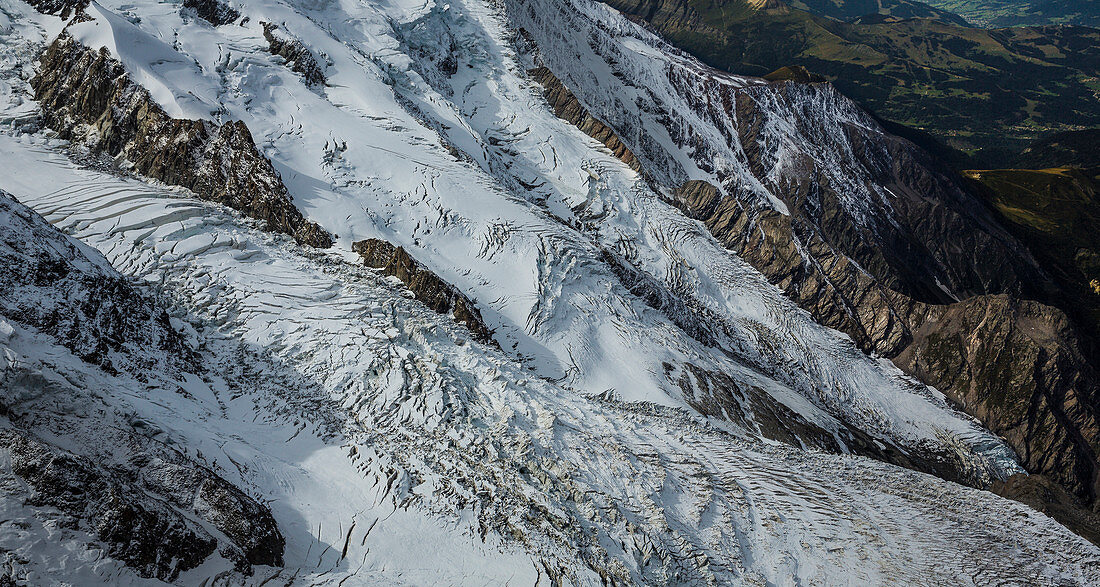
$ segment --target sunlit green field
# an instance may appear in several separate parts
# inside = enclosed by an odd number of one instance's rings
[[[927,4],[955,13],[980,26],[995,27],[1043,25],[1050,24],[1070,24],[1096,27],[1100,25],[1100,3],[1095,0],[926,0]]]
[[[606,0],[615,7],[647,19],[670,40],[714,66],[736,73],[763,75],[787,65],[800,65],[829,79],[836,87],[882,118],[929,135],[958,151],[978,155],[969,167],[996,167],[1034,139],[1056,132],[1100,126],[1100,30],[1069,27],[1019,28],[992,30],[960,26],[934,18],[904,19],[883,16],[846,23],[797,9],[757,10],[743,0],[686,0],[694,13],[690,19],[660,20],[661,13],[640,12],[649,4],[626,0]]]

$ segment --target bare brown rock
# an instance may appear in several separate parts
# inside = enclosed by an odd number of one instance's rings
[[[84,46],[64,32],[42,55],[40,71],[32,81],[36,99],[41,104],[45,123],[63,138],[81,142],[95,151],[126,158],[138,173],[170,184],[187,188],[203,199],[225,204],[253,218],[264,221],[268,229],[290,235],[303,244],[324,249],[332,245],[331,237],[316,225],[306,220],[293,203],[283,182],[271,163],[256,148],[251,135],[244,123],[236,121],[220,125],[204,120],[174,119],[154,102],[146,90],[131,81],[123,66],[103,49],[97,51]]]
[[[379,239],[367,239],[353,244],[353,250],[361,256],[367,266],[382,270],[386,274],[396,277],[406,284],[415,297],[435,312],[443,314],[451,313],[458,322],[464,324],[470,331],[476,340],[485,343],[493,343],[492,332],[485,324],[475,303],[454,286],[441,279],[412,257],[401,247]]]
[[[846,333],[863,349],[893,356],[908,344],[910,337],[906,324],[898,318],[890,305],[890,292],[849,258],[833,249],[814,232],[807,234],[807,242],[800,242],[795,236],[796,219],[772,210],[749,211],[735,198],[724,198],[715,186],[702,181],[690,181],[673,191],[673,202],[689,216],[702,221],[723,244],[737,253],[785,291],[793,299],[812,314],[816,321]]]
[[[593,116],[550,70],[544,67],[537,67],[527,73],[544,87],[544,94],[556,115],[568,121],[590,136],[600,141],[617,157],[636,171],[641,171],[641,166],[633,154],[620,139],[611,128]]]
[[[907,319],[913,327],[914,342],[893,359],[898,366],[947,393],[958,405],[1008,441],[1029,471],[1044,474],[1089,504],[1095,503],[1100,482],[1096,457],[1100,444],[1100,410],[1094,400],[1099,394],[1097,373],[1080,349],[1084,346],[1062,311],[1033,301],[1021,301],[1005,295],[975,297],[960,303],[943,306],[914,304]]]
[[[768,277],[821,323],[847,333],[865,350],[885,355],[906,372],[943,391],[955,403],[1007,441],[1029,471],[1047,475],[1089,504],[1095,504],[1100,481],[1097,455],[1100,439],[1099,377],[1084,350],[1088,344],[1077,335],[1064,313],[1053,307],[1004,294],[976,296],[954,304],[933,304],[917,301],[886,286],[814,235],[797,246],[793,218],[770,211],[750,217],[734,198],[722,198],[715,187],[701,182],[689,182],[675,192],[676,201],[688,214],[703,221],[715,236]]]

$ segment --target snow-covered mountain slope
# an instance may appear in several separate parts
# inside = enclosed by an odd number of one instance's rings
[[[920,459],[953,459],[955,445],[976,448],[962,453],[964,467],[978,482],[1016,470],[1006,449],[972,423],[953,415],[940,397],[904,379],[891,366],[868,359],[840,335],[816,325],[750,267],[726,251],[703,228],[663,202],[629,169],[550,112],[514,57],[502,16],[489,6],[405,8],[377,5],[291,9],[290,5],[261,3],[242,12],[251,24],[217,26],[161,8],[132,6],[129,20],[94,2],[83,19],[65,29],[78,41],[111,50],[169,113],[179,117],[217,116],[243,119],[282,175],[298,207],[346,245],[365,237],[379,237],[400,245],[477,301],[502,347],[543,375],[583,394],[612,393],[616,398],[678,406],[711,404],[716,417],[736,409],[729,402],[704,396],[711,385],[684,370],[727,375],[743,387],[757,389],[823,432],[830,446],[853,450],[849,425]],[[260,22],[279,22],[287,34],[309,39],[314,52],[325,57],[328,86],[321,92],[267,53]],[[709,332],[703,341],[623,287],[607,259],[609,253],[685,304],[691,312],[679,312]],[[461,66],[448,78],[430,65],[454,44]],[[411,45],[418,38],[437,44]],[[447,35],[469,37],[451,43]]]
[[[864,458],[811,452],[728,433],[699,418],[660,406],[584,398],[540,379],[494,350],[465,340],[464,331],[405,296],[402,288],[353,265],[297,247],[288,238],[262,233],[219,210],[137,182],[78,168],[37,140],[3,141],[4,159],[43,179],[38,189],[19,185],[56,225],[83,237],[168,303],[174,325],[203,358],[195,375],[153,370],[108,374],[60,347],[55,336],[10,320],[4,346],[10,372],[25,374],[8,381],[10,424],[46,438],[64,439],[70,450],[97,455],[119,450],[115,434],[92,434],[108,429],[147,439],[208,467],[270,507],[286,540],[283,568],[254,567],[256,584],[275,575],[304,583],[336,584],[350,576],[358,583],[500,583],[549,577],[589,584],[605,579],[630,583],[835,581],[932,583],[981,576],[1026,577],[1042,582],[1094,580],[1100,551],[1037,512],[989,494]],[[38,581],[137,580],[76,533],[56,535],[50,510],[26,512],[15,494],[3,501],[23,523],[0,525],[13,575]],[[178,576],[179,584],[194,584],[209,576],[244,580],[216,557]],[[157,355],[154,349],[131,349],[132,356]],[[24,384],[47,377],[51,386]]]
[[[251,564],[282,564],[284,540],[269,510],[162,438],[157,426],[102,395],[103,378],[131,376],[141,394],[155,401],[165,388],[186,393],[178,384],[196,378],[198,355],[174,328],[168,315],[109,265],[100,253],[66,237],[31,210],[0,193],[4,241],[0,254],[3,263],[0,332],[4,337],[2,435],[5,503],[10,515],[24,508],[4,538],[9,571],[26,556],[48,560],[60,551],[43,549],[37,535],[45,531],[44,540],[63,540],[65,548],[83,549],[81,532],[90,532],[105,548],[105,554],[150,577],[171,580],[216,554],[239,571],[247,571]]]
[[[1091,324],[1068,287],[1059,286],[1056,268],[1046,276],[1023,243],[1010,236],[988,210],[984,198],[914,144],[889,134],[869,115],[826,83],[813,83],[810,74],[789,69],[765,80],[732,76],[702,66],[603,4],[587,1],[514,0],[506,3],[527,40],[536,44],[535,58],[558,75],[540,78],[560,115],[584,106],[602,122],[639,165],[686,214],[703,222],[716,238],[766,276],[819,322],[849,334],[863,350],[887,357],[907,373],[939,388],[949,398],[1003,437],[1022,456],[1027,471],[1048,475],[1092,507],[1100,490],[1100,375]],[[677,0],[647,4],[607,1],[651,22],[654,11],[690,7]],[[951,326],[950,316],[969,316],[967,325]]]
[[[4,397],[19,396],[23,379],[50,378],[22,410],[44,415],[8,419],[21,432],[91,459],[110,453],[118,438],[91,432],[115,427],[176,451],[269,507],[286,542],[281,569],[256,567],[250,580],[232,572],[228,557],[213,556],[176,578],[187,585],[212,577],[261,583],[273,576],[304,583],[451,583],[555,580],[630,583],[937,582],[995,576],[1087,583],[1096,579],[1099,551],[1044,516],[986,493],[864,457],[836,453],[858,451],[982,484],[1020,470],[1004,443],[946,405],[942,396],[861,353],[849,339],[816,323],[745,263],[659,197],[635,171],[551,112],[514,47],[515,33],[497,3],[234,2],[240,18],[216,27],[175,3],[93,3],[65,29],[78,43],[107,52],[172,117],[244,122],[306,216],[337,237],[331,253],[306,249],[187,193],[118,173],[116,164],[39,129],[30,81],[36,58],[65,24],[16,0],[0,0],[1,186],[156,295],[197,359],[192,372],[176,372],[147,345],[120,346],[115,374],[82,360],[50,331],[5,310],[7,368],[31,374],[5,383]],[[89,535],[57,532],[52,510],[26,510],[17,497],[4,499],[15,523],[0,527],[12,572],[35,581],[137,580],[130,571],[84,547]],[[358,265],[350,244],[377,237],[399,245],[476,301],[501,350],[471,342],[468,332],[409,298],[407,290]],[[270,51],[263,22],[312,52],[326,82],[307,79]],[[11,293],[12,308],[35,303],[33,296]],[[13,229],[4,235],[15,249],[26,239]]]
[[[905,313],[895,294],[923,302],[945,303],[984,293],[1037,293],[1042,280],[1026,249],[999,227],[980,201],[965,191],[954,174],[909,142],[887,134],[871,116],[827,83],[768,82],[714,71],[598,1],[509,0],[509,13],[538,48],[538,56],[595,115],[613,128],[657,184],[693,216],[703,220],[718,238],[764,273],[821,322],[851,335],[864,348],[892,358],[909,342],[909,326],[894,314]],[[681,193],[694,182],[703,182],[705,193]]]

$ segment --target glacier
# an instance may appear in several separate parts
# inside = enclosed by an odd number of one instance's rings
[[[855,430],[878,450],[950,458],[977,483],[1022,471],[1003,442],[886,361],[868,357],[846,336],[818,325],[766,279],[666,201],[643,176],[550,110],[528,71],[531,52],[504,4],[488,0],[454,2],[234,1],[243,19],[215,27],[175,3],[93,1],[71,25],[17,0],[0,0],[0,188],[88,247],[100,271],[119,271],[164,305],[175,327],[201,358],[192,373],[95,370],[44,332],[5,315],[0,334],[9,396],[21,411],[56,415],[17,424],[89,457],[114,450],[102,427],[141,428],[150,443],[171,444],[268,505],[286,538],[284,565],[241,573],[217,556],[177,577],[180,584],[449,584],[530,582],[767,584],[983,582],[993,576],[1051,584],[1100,581],[1100,551],[1040,513],[982,491],[860,455]],[[35,56],[64,29],[86,46],[107,49],[172,117],[244,122],[281,175],[298,207],[337,238],[332,251],[308,250],[223,207],[194,200],[185,191],[131,176],[38,128],[30,82]],[[32,583],[145,583],[146,579],[95,549],[93,538],[59,528],[48,513],[0,496],[5,517],[29,522],[0,525],[8,567]],[[500,348],[478,344],[460,326],[418,304],[401,285],[359,265],[350,245],[366,237],[395,242],[476,301]],[[311,84],[267,51],[263,22],[272,23],[313,51],[327,83]],[[580,0],[559,3],[632,32],[622,43],[643,57],[663,49],[605,6]],[[652,307],[626,285],[616,265],[683,304],[679,314]],[[695,373],[720,373],[754,402],[720,396]],[[767,409],[790,414],[805,426],[779,436],[764,423]],[[130,349],[153,365],[166,364],[151,349]],[[700,177],[703,172],[683,154],[678,164]],[[551,13],[551,3],[529,2],[527,8]],[[693,317],[705,337],[683,326]]]

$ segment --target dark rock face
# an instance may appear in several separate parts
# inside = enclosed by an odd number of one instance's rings
[[[224,534],[242,550],[246,561],[251,564],[275,566],[282,566],[285,542],[269,510],[224,480],[207,470],[158,460],[141,470],[141,479],[145,487],[167,496],[174,505],[193,511]]]
[[[127,347],[165,350],[169,368],[187,370],[199,361],[170,324],[168,315],[107,266],[105,261],[71,241],[58,239],[57,231],[33,211],[18,203],[8,194],[0,191],[0,292],[0,313],[51,334],[64,346],[82,359],[113,373],[119,368],[139,371],[147,365],[129,365],[134,359],[124,352]],[[25,301],[15,307],[15,300]]]
[[[735,199],[722,197],[717,188],[706,182],[690,181],[673,191],[673,202],[689,216],[702,221],[723,244],[737,253],[781,288],[820,323],[846,333],[862,348],[892,357],[907,345],[911,337],[906,324],[898,318],[890,304],[889,291],[851,259],[832,248],[816,233],[810,230],[806,240],[801,242],[794,236],[799,223],[790,216],[771,210],[761,210],[754,214],[747,210]]]
[[[784,240],[795,240],[803,250],[801,262],[807,265],[810,290],[820,278],[856,285],[861,272],[883,286],[925,303],[943,303],[986,293],[1036,293],[1032,283],[1039,279],[1039,272],[1025,250],[1001,228],[980,202],[962,188],[960,181],[909,142],[887,134],[827,84],[780,83],[739,88],[708,87],[721,97],[723,108],[711,116],[734,122],[737,135],[732,138],[745,156],[745,168],[788,208],[790,228],[769,237],[775,247],[787,246]],[[720,199],[705,220],[717,237],[728,245],[741,239],[725,233],[738,227],[732,205],[743,209],[749,223],[772,210],[739,198],[737,183],[722,181],[727,197]],[[853,338],[866,348],[888,354],[889,348],[880,348],[873,330],[884,318],[861,307],[862,288],[841,287],[842,299],[821,309],[821,315],[857,308]],[[783,122],[794,126],[793,147],[777,144],[771,128]],[[841,156],[819,162],[815,146],[828,145]],[[794,277],[784,288],[796,292],[808,287]],[[834,127],[820,118],[832,115],[842,121]],[[715,218],[724,199],[742,200],[729,205]],[[833,259],[846,256],[854,265]],[[816,299],[821,296],[800,294],[801,298]],[[692,216],[701,217],[703,210],[695,209]],[[850,201],[857,195],[865,201]]]
[[[727,418],[749,430],[754,430],[766,438],[801,447],[840,453],[842,450],[837,441],[829,432],[805,420],[802,416],[783,405],[761,389],[738,384],[733,378],[723,373],[709,371],[687,362],[680,369],[669,363],[663,363],[665,374],[680,387],[689,405],[700,413],[720,418]]]
[[[913,343],[893,359],[895,364],[948,394],[959,405],[1009,442],[1029,471],[1043,474],[1078,495],[1086,503],[1095,504],[1100,484],[1097,454],[1100,449],[1100,407],[1095,403],[1100,394],[1100,378],[1081,351],[1082,343],[1063,312],[1033,301],[1021,301],[1006,295],[980,296],[950,306],[915,304],[906,319],[913,327]]]
[[[236,561],[239,569],[248,572],[250,564],[282,566],[285,541],[268,509],[208,470],[193,464],[180,464],[140,455],[131,460],[132,467],[106,469],[88,458],[58,449],[17,430],[0,430],[0,444],[11,452],[11,471],[30,487],[29,505],[55,507],[68,516],[72,526],[86,528],[107,545],[109,554],[130,566],[143,576],[172,581],[182,572],[197,566],[216,551],[219,540],[179,511],[188,512],[216,528],[232,541],[232,546],[222,549],[223,556]]]
[[[184,0],[183,6],[192,10],[201,18],[209,22],[216,27],[234,22],[240,17],[240,12],[228,5],[217,0]]]
[[[403,248],[379,239],[367,239],[353,244],[353,250],[361,256],[367,266],[382,270],[387,275],[395,276],[408,286],[417,299],[434,311],[442,314],[451,313],[458,322],[463,323],[476,339],[484,343],[492,343],[492,332],[484,323],[476,304],[455,287],[441,279],[409,255]]]
[[[688,303],[668,290],[665,286],[635,267],[612,251],[604,249],[601,255],[602,259],[623,286],[649,306],[665,315],[682,330],[703,344],[712,347],[716,345],[715,335],[712,324],[717,323],[705,309]]]
[[[302,75],[309,86],[324,86],[326,81],[324,73],[313,54],[301,41],[288,37],[278,26],[271,23],[262,23],[265,38],[268,42],[270,52],[283,58],[291,70]]]
[[[210,534],[172,509],[115,480],[111,474],[96,467],[86,459],[59,450],[12,430],[0,432],[0,443],[11,452],[11,471],[28,485],[31,492],[28,502],[32,505],[54,507],[72,518],[73,525],[84,526],[107,545],[108,554],[132,567],[142,576],[171,581],[181,572],[196,567],[214,552],[218,542]]]
[[[73,15],[81,13],[85,7],[89,4],[89,0],[31,0],[28,3],[41,13],[57,16],[67,20]]]
[[[820,323],[849,334],[863,349],[891,358],[904,371],[945,392],[958,405],[1008,441],[1030,472],[1045,473],[1092,505],[1097,497],[1100,381],[1080,339],[1060,310],[1037,302],[1016,301],[1021,293],[1039,293],[1023,279],[1034,271],[998,229],[980,230],[993,221],[976,211],[970,218],[952,207],[967,211],[977,204],[962,199],[962,190],[937,191],[934,166],[899,139],[883,136],[896,177],[905,177],[908,184],[884,177],[897,197],[891,204],[898,222],[894,230],[907,232],[936,264],[952,252],[973,267],[955,264],[978,290],[964,302],[946,304],[909,286],[906,294],[893,289],[920,278],[919,261],[903,269],[905,252],[915,247],[862,251],[851,243],[858,225],[823,198],[824,207],[808,206],[804,193],[826,194],[827,187],[813,186],[813,178],[798,180],[784,194],[792,213],[788,216],[768,209],[754,213],[734,198],[723,197],[715,186],[702,182],[687,182],[673,192],[674,200],[688,215],[703,221],[714,235],[779,286]],[[751,108],[739,113],[738,120],[752,122]],[[981,291],[1008,292],[997,295],[973,295]],[[918,193],[920,185],[928,185],[930,192]],[[931,266],[924,275],[937,274]]]
[[[36,99],[42,105],[45,122],[65,139],[81,141],[96,151],[127,158],[137,172],[170,184],[188,188],[201,198],[227,205],[251,217],[264,221],[268,229],[291,235],[302,244],[323,248],[331,246],[331,237],[313,223],[307,221],[293,204],[281,179],[270,162],[258,152],[246,126],[240,120],[221,125],[203,120],[173,119],[152,100],[147,91],[131,81],[122,65],[104,50],[96,51],[85,47],[64,32],[42,55],[40,72],[32,81]]]

